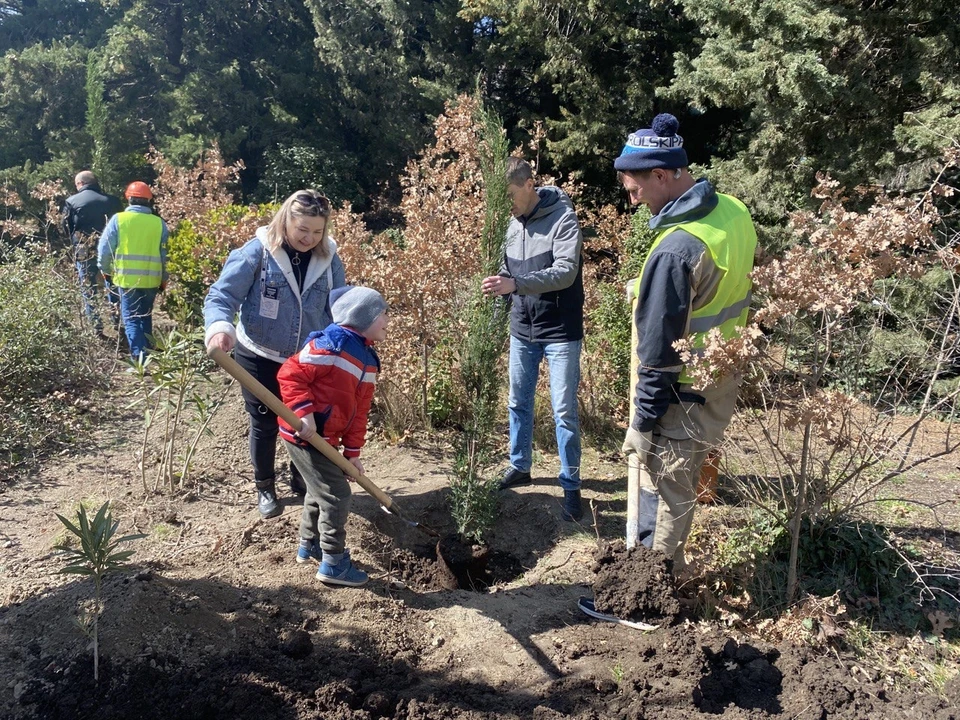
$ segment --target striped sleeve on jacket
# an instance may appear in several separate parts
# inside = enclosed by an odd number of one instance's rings
[[[343,453],[346,458],[358,457],[365,440],[367,418],[372,401],[379,370],[379,360],[371,347],[363,345],[361,337],[354,335],[345,342],[337,342],[326,335],[318,333],[304,347],[299,354],[288,359],[281,368],[278,377],[283,401],[301,418],[314,412],[318,433],[334,447],[343,446]],[[280,433],[285,440],[302,446],[306,444],[294,435],[295,430],[280,420]]]

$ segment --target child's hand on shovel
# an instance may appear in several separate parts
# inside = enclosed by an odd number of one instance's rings
[[[310,413],[302,418],[301,419],[301,429],[295,433],[301,440],[308,441],[316,434],[316,425],[313,413]]]
[[[365,474],[364,466],[359,457],[355,457],[348,459],[350,463],[356,467],[360,474]],[[347,478],[349,482],[355,482],[354,478],[348,476]]]

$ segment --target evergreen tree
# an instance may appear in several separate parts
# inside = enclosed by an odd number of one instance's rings
[[[742,197],[767,222],[779,222],[789,210],[806,205],[817,171],[826,171],[847,183],[892,180],[906,162],[939,154],[939,148],[959,131],[960,90],[957,79],[960,45],[954,10],[932,0],[874,3],[837,0],[680,0],[684,13],[697,24],[703,39],[691,48],[678,48],[676,59],[677,78],[662,94],[675,102],[692,102],[709,116],[719,108],[737,111],[741,121],[725,126],[715,169],[725,188]]]
[[[485,57],[486,93],[510,129],[519,126],[529,129],[537,118],[546,120],[548,166],[555,171],[576,172],[590,185],[614,191],[612,164],[629,132],[647,124],[655,113],[664,109],[683,111],[683,104],[675,108],[656,103],[655,88],[669,82],[672,72],[672,52],[689,30],[669,5],[621,0],[611,0],[568,3],[553,0],[466,0],[461,14],[472,21]],[[526,139],[515,134],[514,141]]]

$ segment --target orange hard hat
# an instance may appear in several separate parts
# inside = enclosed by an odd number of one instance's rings
[[[128,200],[135,197],[149,200],[153,198],[153,194],[149,186],[145,183],[141,181],[134,181],[128,185],[125,191],[125,196]]]

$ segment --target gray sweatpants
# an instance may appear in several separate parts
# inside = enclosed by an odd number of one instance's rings
[[[302,476],[306,486],[306,490],[300,528],[300,538],[309,540],[317,539],[322,550],[329,554],[341,554],[345,548],[345,528],[351,505],[351,490],[345,474],[340,468],[313,447],[303,448],[285,441],[288,453]]]

